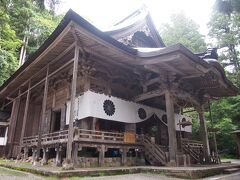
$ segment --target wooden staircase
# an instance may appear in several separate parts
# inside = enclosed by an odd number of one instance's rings
[[[197,141],[182,139],[181,145],[183,150],[186,154],[189,154],[192,159],[197,163],[202,163],[203,149],[203,144],[201,142]]]
[[[152,165],[158,165],[158,166],[162,165],[166,165],[167,163],[166,153],[164,152],[160,146],[151,141],[151,139],[147,136],[143,136],[142,138],[142,142],[144,146],[145,150],[145,157],[148,162]]]

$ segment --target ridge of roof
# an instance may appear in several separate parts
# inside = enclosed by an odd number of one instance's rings
[[[137,26],[135,25],[142,23],[140,22],[146,21],[146,24],[149,26],[150,30],[154,32],[155,36],[155,39],[156,37],[158,41],[157,45],[159,42],[161,47],[165,47],[165,45],[158,31],[153,22],[152,18],[148,9],[146,5],[143,4],[140,8],[137,9],[132,13],[123,19],[118,22],[108,29],[104,31],[106,33],[112,36],[114,36],[114,34],[116,34],[129,28],[132,27]],[[126,23],[127,22],[129,23]]]

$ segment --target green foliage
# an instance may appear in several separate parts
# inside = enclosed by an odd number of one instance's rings
[[[62,15],[59,16],[55,16],[53,10],[55,6],[58,2],[58,0],[49,0],[48,3],[52,6],[48,11],[46,7],[39,7],[44,4],[44,1],[30,0],[2,0],[0,8],[0,85],[14,73],[18,67],[18,63],[20,52],[21,46],[27,47],[26,56],[27,57],[37,49],[49,36],[53,31],[62,18]]]
[[[10,19],[7,13],[6,12],[6,6],[8,4],[6,4],[2,6],[0,6],[0,85],[8,78],[9,78],[12,73],[17,69],[17,53],[16,49],[20,46],[20,41],[17,37],[14,30],[13,30],[9,24],[10,23]],[[6,0],[5,3],[7,3]]]
[[[220,12],[216,11],[214,11],[208,25],[209,27],[209,36],[215,40],[220,50],[219,53],[219,60],[222,64],[225,67],[232,68],[231,72],[236,73],[238,73],[240,68],[240,56],[239,58],[240,53],[238,48],[240,41],[239,26],[240,28],[240,14],[235,12],[230,15],[224,14]],[[239,84],[239,79],[236,79],[236,83]]]
[[[204,36],[200,34],[198,30],[199,26],[192,20],[186,17],[184,14],[180,13],[181,14],[175,14],[171,16],[171,22],[166,24],[163,24],[160,28],[160,33],[166,45],[169,46],[177,43],[181,43],[192,51],[196,53],[198,52],[202,52],[206,50],[206,45],[204,41]]]
[[[231,133],[235,128],[236,130],[236,125],[233,124],[231,119],[229,118],[222,118],[216,123],[215,127],[219,129],[220,131],[216,134],[217,136],[218,148],[220,151],[227,150],[227,153],[229,153],[233,154],[235,151],[236,143],[234,138],[232,134]]]
[[[228,77],[236,86],[240,87],[240,50],[239,52],[240,36],[239,32],[240,24],[240,1],[236,0],[216,0],[215,7],[214,9],[208,25],[209,27],[209,35],[216,43],[219,49],[219,62],[227,69],[226,73]],[[232,153],[233,155],[236,147],[236,143],[232,134],[231,133],[235,128],[240,128],[240,96],[224,98],[220,100],[212,103],[212,113],[215,127],[219,129],[219,131],[216,135],[219,150],[226,150],[227,148],[227,153]]]

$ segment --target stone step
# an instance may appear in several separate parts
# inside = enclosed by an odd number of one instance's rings
[[[225,174],[229,174],[234,173],[240,171],[240,168],[227,168],[229,169],[224,169],[223,173]]]

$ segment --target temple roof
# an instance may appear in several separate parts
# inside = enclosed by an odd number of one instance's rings
[[[143,32],[146,36],[141,38],[146,39],[146,41],[152,41],[154,42],[149,42],[148,46],[157,48],[160,47],[165,47],[165,45],[156,28],[153,22],[148,10],[146,6],[143,5],[142,7],[138,9],[128,16],[115,24],[107,30],[104,32],[107,34],[119,41],[120,41],[126,45],[132,46],[136,46],[135,44],[133,45],[123,41],[124,38],[128,38],[132,39],[132,37],[138,33]],[[144,45],[147,46],[147,44]]]
[[[6,97],[10,91],[15,90],[34,74],[39,71],[60,54],[72,45],[77,40],[81,40],[81,44],[86,52],[94,55],[102,59],[119,65],[123,65],[127,68],[132,70],[139,68],[142,70],[161,74],[161,73],[170,71],[174,73],[196,88],[204,89],[210,96],[215,97],[230,96],[238,94],[238,89],[228,80],[221,65],[216,61],[209,61],[209,56],[197,55],[193,53],[181,44],[167,47],[163,47],[163,43],[157,47],[152,48],[134,47],[130,47],[120,42],[114,38],[116,32],[121,33],[125,32],[125,28],[107,32],[103,32],[99,30],[72,10],[69,10],[61,22],[55,30],[39,49],[33,54],[29,58],[0,88],[0,98]],[[116,25],[118,26],[124,23],[128,20],[135,22],[135,17],[142,13],[134,13]],[[157,39],[158,43],[162,40]]]

